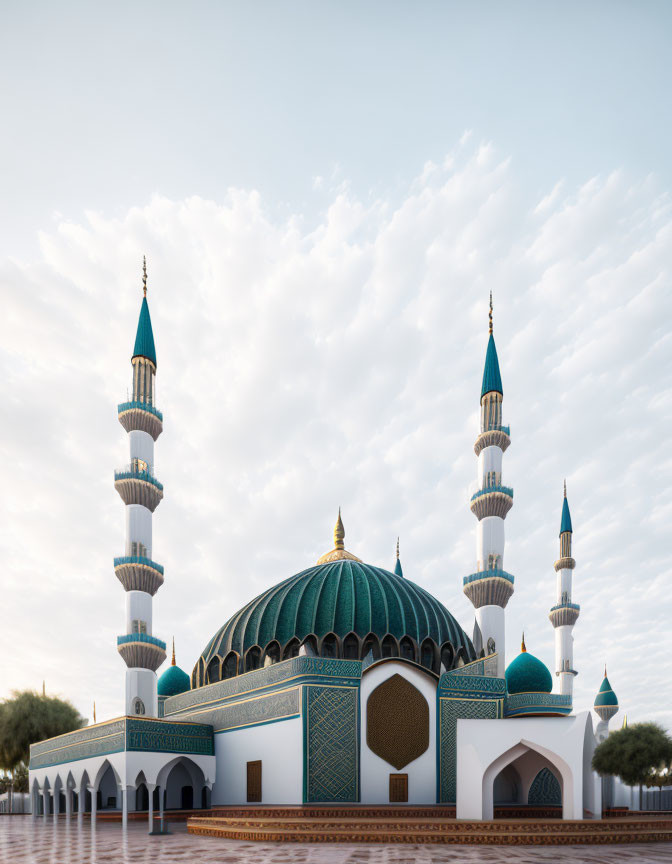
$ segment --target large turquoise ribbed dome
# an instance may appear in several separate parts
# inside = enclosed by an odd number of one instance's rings
[[[222,659],[221,675],[229,677],[261,664],[296,655],[302,642],[308,638],[314,651],[322,655],[363,659],[371,650],[374,656],[402,656],[427,666],[437,672],[442,664],[477,659],[471,641],[447,609],[427,591],[402,576],[362,562],[343,549],[342,540],[337,540],[337,548],[321,558],[318,564],[295,575],[262,593],[229,619],[209,642],[194,670],[193,684],[218,679]]]
[[[528,653],[523,642],[522,652],[510,663],[505,672],[508,694],[541,692],[550,693],[553,685],[551,675],[544,663],[534,656]]]

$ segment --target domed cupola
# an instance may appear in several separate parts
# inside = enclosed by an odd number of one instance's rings
[[[555,694],[551,693],[553,684],[551,675],[545,664],[527,651],[523,635],[520,654],[508,666],[505,673],[508,694],[505,706],[506,717],[529,716],[556,716],[571,714],[572,706],[571,695]]]
[[[527,651],[523,635],[520,655],[506,668],[505,677],[509,694],[526,693],[551,693],[553,684],[551,675],[544,663]]]
[[[365,563],[344,548],[345,533],[340,510],[334,532],[334,548],[320,557],[315,565],[268,589],[231,617],[209,642],[192,672],[192,684],[195,688],[303,654],[330,658],[375,661],[389,657],[398,657],[420,665],[436,674],[475,659],[476,655],[471,641],[447,609],[429,593],[403,576]]]
[[[174,639],[173,640],[172,663],[160,677],[157,684],[157,692],[159,697],[169,697],[182,693],[191,689],[191,684],[189,675],[176,665]]]

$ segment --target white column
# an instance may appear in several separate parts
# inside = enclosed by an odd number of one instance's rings
[[[49,812],[49,792],[47,788],[44,788],[43,793],[43,805],[44,811],[43,815],[46,820]]]
[[[128,819],[128,787],[125,785],[120,786],[120,791],[122,799],[122,827],[125,828],[127,827]]]
[[[83,816],[85,808],[85,802],[86,788],[81,782],[77,792],[78,796],[77,819],[80,826],[83,824]]]
[[[60,787],[59,790],[54,789],[53,800],[54,798],[53,813],[53,819],[56,823],[59,813],[60,809]]]
[[[91,825],[94,829],[96,825],[97,805],[97,790],[92,786],[88,786],[91,793]]]
[[[153,793],[155,788],[155,784],[151,784],[147,783],[148,793],[148,824],[149,832],[153,831]]]
[[[38,807],[39,795],[36,789],[32,787],[31,794],[31,815],[32,819],[37,818],[37,811]]]
[[[72,813],[72,790],[66,783],[65,794],[66,818],[67,822],[71,819]]]

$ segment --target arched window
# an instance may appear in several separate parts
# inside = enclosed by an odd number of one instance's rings
[[[372,654],[374,661],[380,659],[381,655],[379,642],[377,638],[374,634],[370,634],[365,637],[362,647],[361,659],[365,660],[369,654]]]
[[[350,659],[359,660],[359,639],[355,633],[351,633],[346,635],[343,641],[343,655],[344,659]]]
[[[257,646],[253,646],[248,651],[246,655],[245,671],[251,671],[259,668],[261,660],[261,649]]]
[[[145,715],[146,712],[144,702],[140,698],[136,698],[133,703],[133,713],[136,715]]]
[[[299,649],[299,655],[318,657],[317,645],[317,641],[315,636],[311,634],[304,639]]]
[[[404,636],[400,641],[400,656],[405,659],[412,661],[416,660],[414,643],[410,637]]]
[[[283,659],[289,659],[298,656],[300,645],[299,641],[295,636],[287,643],[284,649],[283,654]]]
[[[220,660],[218,656],[215,656],[209,661],[207,669],[207,683],[211,684],[220,681],[221,674],[220,669]]]
[[[339,651],[338,640],[334,633],[330,633],[323,637],[321,648],[321,656],[327,658],[338,658]]]
[[[445,642],[441,648],[441,665],[445,668],[441,671],[448,671],[452,668],[454,660],[454,650],[452,644],[449,642]]]
[[[274,640],[268,644],[265,651],[264,666],[270,665],[280,661],[281,655],[280,646],[278,642]]]
[[[398,650],[396,641],[392,635],[388,634],[382,639],[382,657],[386,658],[398,656]]]
[[[222,665],[222,678],[226,679],[234,677],[237,675],[238,667],[238,656],[235,652],[231,651],[226,657]]]
[[[423,641],[421,648],[421,665],[430,670],[435,671],[436,659],[436,648],[435,643],[430,639],[428,638]]]

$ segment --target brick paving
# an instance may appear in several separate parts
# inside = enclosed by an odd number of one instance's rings
[[[497,846],[359,846],[353,845],[263,844],[188,835],[184,824],[171,824],[172,836],[148,837],[146,825],[131,823],[125,833],[118,823],[98,823],[95,830],[85,823],[80,830],[76,821],[54,823],[52,818],[33,820],[28,816],[0,816],[0,864],[335,864],[479,864],[484,861],[490,864],[538,864],[542,862],[565,862],[577,864],[669,864],[672,860],[672,843],[622,846],[507,847]]]

